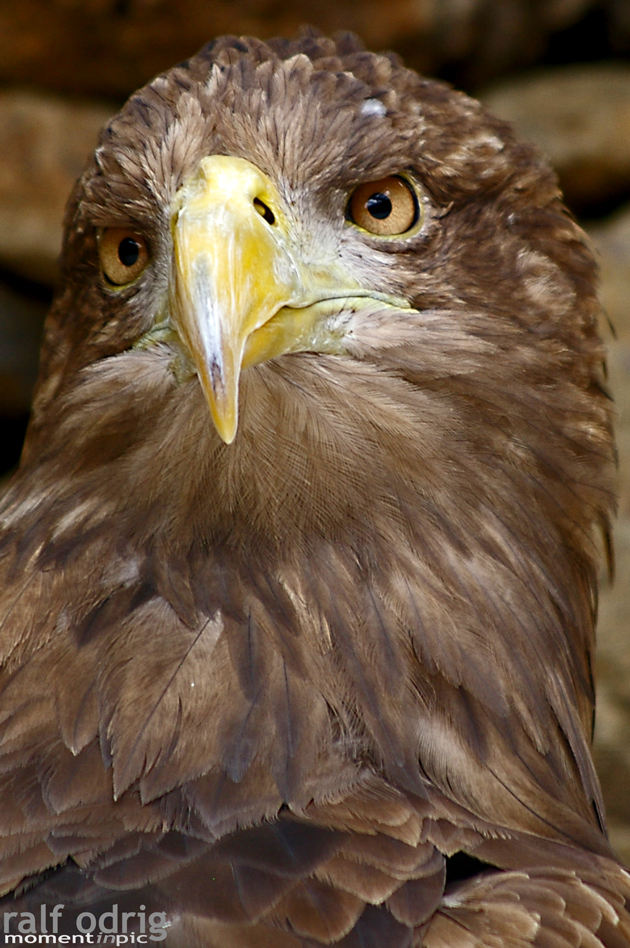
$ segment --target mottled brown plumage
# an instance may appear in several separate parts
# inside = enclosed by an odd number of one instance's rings
[[[108,127],[68,206],[61,289],[48,319],[39,384],[23,460],[2,506],[0,630],[0,869],[4,911],[31,912],[63,902],[63,931],[75,932],[79,912],[165,912],[168,946],[402,948],[621,948],[630,944],[630,879],[611,853],[590,748],[594,696],[591,671],[598,551],[613,505],[613,450],[596,323],[595,267],[582,233],[562,206],[553,174],[532,149],[470,99],[338,37],[336,42],[306,33],[295,42],[220,39],[136,94]],[[221,290],[202,256],[189,268],[181,234],[190,206],[229,179],[256,182],[255,253],[266,240],[294,263],[269,278],[293,287],[302,266],[321,290],[311,310],[299,286],[247,340],[242,371],[224,369],[225,339],[198,342],[187,294],[211,310]],[[399,236],[376,236],[347,218],[356,186],[398,175],[417,203],[417,220]],[[116,227],[144,252],[129,283],[107,280],[106,241],[123,248]],[[293,336],[268,352],[265,334],[290,315]],[[208,254],[223,253],[223,224],[211,224]],[[254,290],[268,276],[254,266]]]

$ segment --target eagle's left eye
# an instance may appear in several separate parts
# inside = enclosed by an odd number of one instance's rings
[[[350,197],[347,214],[350,221],[372,234],[380,236],[388,236],[401,235],[410,230],[419,218],[419,205],[418,200],[409,182],[398,176],[389,176],[376,181],[363,183],[357,187]]]
[[[99,256],[102,269],[107,281],[116,286],[123,286],[133,281],[145,268],[149,260],[149,253],[145,239],[139,234],[131,229],[114,227],[106,229],[102,232],[99,242]]]

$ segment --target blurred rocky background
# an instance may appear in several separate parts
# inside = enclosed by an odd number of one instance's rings
[[[603,591],[600,607],[596,754],[605,794],[613,842],[630,865],[630,0],[336,0],[332,5],[303,0],[19,0],[0,0],[0,467],[9,473],[17,462],[27,419],[42,321],[54,287],[64,201],[105,120],[135,88],[218,34],[291,35],[306,21],[328,32],[343,28],[356,31],[372,49],[394,48],[414,68],[446,79],[479,97],[541,147],[555,166],[569,204],[590,235],[602,262],[602,299],[615,335],[602,323],[609,347],[610,386],[617,402],[620,461],[620,514],[615,534],[617,557],[615,585]]]

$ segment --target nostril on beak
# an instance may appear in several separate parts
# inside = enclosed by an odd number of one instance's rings
[[[263,217],[268,224],[273,225],[275,222],[275,216],[270,208],[258,198],[255,198],[253,202],[257,212]]]

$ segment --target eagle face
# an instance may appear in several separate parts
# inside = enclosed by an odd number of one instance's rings
[[[61,395],[78,384],[95,384],[100,371],[110,385],[147,386],[140,426],[157,426],[148,409],[156,396],[161,430],[169,412],[155,389],[158,377],[182,410],[203,392],[209,411],[198,412],[195,469],[205,471],[210,458],[230,472],[219,476],[232,508],[257,487],[246,529],[264,508],[269,522],[317,514],[314,526],[331,531],[351,506],[360,522],[391,461],[424,471],[428,491],[475,454],[471,445],[450,461],[443,452],[470,440],[483,400],[504,426],[506,405],[534,396],[533,412],[543,411],[541,428],[555,427],[538,395],[563,383],[584,387],[583,371],[597,373],[602,356],[592,331],[596,305],[591,286],[593,264],[577,230],[561,209],[552,172],[505,125],[489,118],[475,102],[400,67],[391,59],[312,40],[302,48],[215,44],[138,93],[105,131],[93,163],[82,178],[69,209],[63,268],[66,285],[51,321],[36,416],[42,415],[54,392],[56,411],[66,404]],[[502,444],[485,443],[485,458],[521,450],[521,435],[510,420]],[[391,186],[402,207],[379,219],[367,207]],[[264,464],[267,454],[285,469],[280,504],[261,485],[277,478]],[[291,397],[303,373],[313,400]],[[98,417],[94,394],[80,400]],[[343,482],[350,488],[324,515]],[[117,248],[126,246],[130,264],[121,263]],[[375,462],[366,466],[366,437]],[[235,448],[223,452],[216,435]],[[260,475],[248,468],[255,453]],[[600,410],[594,428],[608,423]],[[518,366],[504,367],[517,351]],[[174,478],[155,474],[164,487]],[[88,448],[103,459],[103,445]],[[445,424],[452,432],[443,445]]]
[[[56,873],[31,898],[52,898],[71,879],[100,906],[117,890],[170,911],[173,945],[356,945],[370,933],[382,947],[450,944],[449,924],[468,925],[468,906],[485,897],[490,928],[470,945],[535,944],[548,888],[580,906],[608,899],[621,926],[626,884],[604,837],[601,796],[589,749],[593,704],[591,668],[599,531],[606,533],[612,504],[613,449],[596,324],[595,266],[583,235],[562,205],[554,176],[541,158],[472,100],[341,37],[335,41],[306,34],[294,42],[221,39],[139,91],[110,123],[68,206],[60,290],[47,323],[40,379],[22,465],[4,501],[0,547],[3,576],[0,713],[12,759],[0,795],[29,794],[29,806],[0,819],[0,836],[18,840],[21,864],[5,863],[6,891],[52,867]],[[507,929],[493,900],[521,906]],[[589,928],[607,946],[601,911]]]

